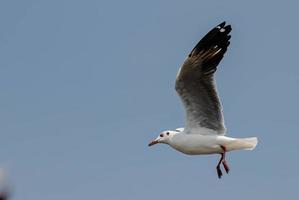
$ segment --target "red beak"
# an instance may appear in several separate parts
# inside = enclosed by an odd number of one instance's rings
[[[147,145],[150,146],[154,145],[158,143],[160,143],[156,140],[155,140],[151,142]]]

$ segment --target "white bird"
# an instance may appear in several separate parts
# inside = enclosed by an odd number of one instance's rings
[[[176,79],[175,88],[182,101],[186,111],[186,117],[185,128],[178,128],[175,130],[167,130],[162,132],[156,139],[149,143],[149,146],[159,143],[164,143],[185,154],[193,155],[210,154],[220,154],[221,157],[216,167],[218,177],[221,178],[222,172],[220,167],[222,163],[227,174],[230,170],[225,158],[226,152],[237,150],[253,150],[256,146],[258,141],[256,137],[246,138],[234,138],[225,136],[226,129],[225,128],[221,104],[217,94],[214,74],[230,43],[229,41],[231,37],[229,34],[232,30],[230,25],[227,25],[223,22],[214,28],[201,39],[188,56],[179,70]]]

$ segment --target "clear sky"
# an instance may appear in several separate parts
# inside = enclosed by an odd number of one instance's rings
[[[278,200],[298,197],[299,139],[299,68],[298,63],[299,1],[218,1],[130,0],[125,1],[67,0],[1,0],[0,5],[0,125],[0,166],[6,170],[14,189],[12,200],[54,200],[92,199],[115,200],[122,199],[135,200],[170,199],[174,200],[189,199],[267,199]],[[216,73],[218,88],[224,108],[225,119],[229,136],[238,137],[257,136],[260,142],[255,150],[229,153],[227,158],[231,168],[231,173],[218,180],[215,169],[219,156],[187,156],[177,152],[165,145],[158,145],[150,148],[146,145],[162,131],[184,126],[184,110],[174,90],[174,80],[178,69],[185,57],[202,36],[213,27],[224,20],[233,25],[231,44]]]

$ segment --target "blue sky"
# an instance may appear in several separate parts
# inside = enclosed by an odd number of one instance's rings
[[[259,199],[289,199],[297,197],[299,159],[298,155],[299,107],[299,82],[298,49],[299,44],[298,1],[213,1],[158,1],[138,1],[54,0],[50,1],[40,0],[2,0],[0,4],[0,102],[1,106],[0,119],[0,166],[6,170],[14,191],[12,200],[41,200],[102,199],[108,200],[125,199],[135,200],[164,199],[240,199],[244,200]],[[205,156],[187,156],[174,151],[164,144],[148,148],[147,143],[163,130],[184,126],[184,110],[174,90],[174,80],[178,69],[185,57],[202,36],[213,27],[224,20],[233,25],[231,45],[216,73],[218,88],[224,108],[225,119],[229,136],[237,137],[258,136],[259,144],[254,151],[233,152],[227,155],[232,173],[218,180],[215,169],[219,155]]]

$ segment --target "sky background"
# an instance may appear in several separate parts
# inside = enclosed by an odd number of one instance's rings
[[[299,132],[299,68],[298,63],[299,1],[198,1],[153,0],[149,1],[131,0],[124,1],[68,0],[1,0],[0,5],[0,95],[0,167],[4,169],[13,188],[12,200],[54,200],[95,199],[111,200],[126,199],[135,200],[170,199],[174,200],[189,199],[267,199],[278,200],[298,197]],[[152,148],[147,147],[148,142],[157,136],[161,131],[184,126],[184,110],[174,90],[174,82],[177,71],[186,56],[201,37],[216,25],[225,20],[233,26],[231,44],[216,73],[218,88],[224,108],[225,119],[229,136],[238,137],[257,136],[260,142],[255,150],[228,153],[227,159],[231,167],[231,173],[218,180],[215,168],[220,156],[189,156],[176,152],[166,145],[157,145]]]

